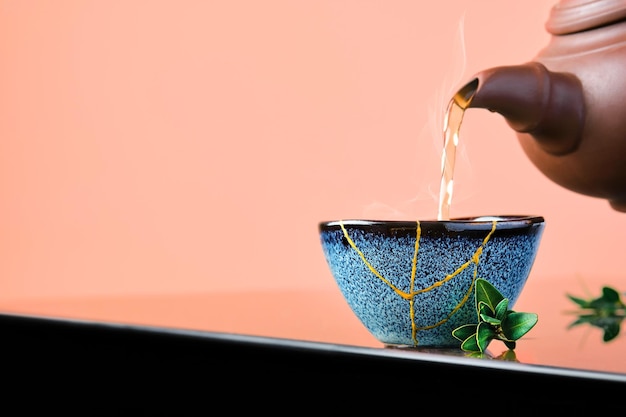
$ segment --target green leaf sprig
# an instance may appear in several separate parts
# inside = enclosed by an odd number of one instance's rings
[[[603,330],[603,341],[606,342],[613,340],[619,335],[622,322],[626,316],[626,305],[622,299],[620,293],[611,287],[605,286],[602,289],[602,293],[599,297],[586,299],[567,294],[567,297],[575,303],[579,307],[578,318],[567,327],[570,328],[583,324],[588,324]]]
[[[504,297],[491,283],[484,279],[478,278],[475,284],[475,302],[478,320],[478,324],[466,324],[453,330],[452,335],[461,342],[461,349],[467,352],[485,352],[491,340],[500,340],[511,350],[515,349],[517,341],[535,326],[538,320],[538,315],[534,313],[516,312],[509,308],[509,299]]]

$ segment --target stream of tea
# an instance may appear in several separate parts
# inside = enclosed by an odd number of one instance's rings
[[[456,93],[450,101],[444,119],[444,144],[441,163],[441,176],[439,202],[437,220],[449,220],[454,184],[454,175],[456,155],[456,151],[459,139],[459,133],[465,111],[469,106],[475,92],[476,81],[467,85]]]

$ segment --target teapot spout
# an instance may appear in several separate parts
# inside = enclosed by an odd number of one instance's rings
[[[579,78],[569,73],[549,71],[544,65],[538,62],[530,62],[522,65],[494,67],[479,73],[455,94],[454,99],[462,108],[484,108],[502,115],[511,128],[518,132],[530,134],[543,150],[553,155],[563,155],[575,151],[580,143],[586,115],[583,88]]]

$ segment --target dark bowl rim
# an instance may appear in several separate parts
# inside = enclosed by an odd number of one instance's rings
[[[347,227],[366,227],[375,226],[379,228],[414,228],[418,221],[422,227],[439,227],[443,226],[448,229],[468,228],[475,229],[491,228],[493,220],[496,220],[498,228],[516,228],[545,223],[545,217],[538,215],[483,215],[479,216],[472,216],[454,217],[448,220],[424,219],[426,220],[384,220],[348,218],[339,220],[331,220],[318,222],[320,230],[328,230],[337,228],[342,224]]]

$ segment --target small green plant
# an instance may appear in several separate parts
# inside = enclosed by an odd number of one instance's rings
[[[478,323],[463,325],[453,330],[452,335],[461,342],[461,349],[467,352],[485,352],[488,345],[494,339],[502,341],[511,350],[515,349],[517,340],[523,336],[534,327],[538,320],[537,314],[533,313],[516,312],[509,309],[509,299],[504,297],[493,285],[486,280],[480,278],[475,281],[475,301]]]
[[[578,318],[567,327],[570,328],[583,324],[588,324],[603,330],[603,341],[606,342],[613,340],[619,335],[622,322],[626,316],[626,304],[622,301],[620,293],[613,288],[606,286],[602,287],[602,293],[599,297],[586,299],[577,297],[567,294],[568,298],[578,305],[579,309],[578,314]]]

